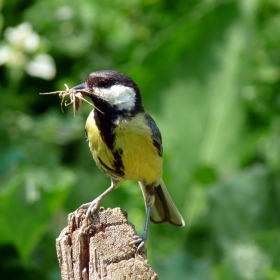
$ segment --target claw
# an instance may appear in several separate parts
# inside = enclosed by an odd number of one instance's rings
[[[137,246],[136,255],[137,255],[139,251],[144,245],[146,241],[147,238],[144,237],[134,236],[133,235],[132,239],[136,239],[130,242],[129,241],[129,245],[140,244]]]
[[[83,209],[87,208],[86,215],[86,220],[88,220],[90,215],[94,214],[97,210],[99,208],[100,200],[101,199],[96,199],[91,202],[81,205],[79,208],[83,208]]]
[[[136,244],[142,241],[142,237],[137,236],[139,235],[135,235],[131,238],[136,240],[131,241],[129,244]]]

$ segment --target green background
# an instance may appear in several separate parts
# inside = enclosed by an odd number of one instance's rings
[[[125,0],[67,0],[0,1],[0,229],[0,279],[61,279],[55,249],[55,239],[66,225],[68,213],[97,196],[109,186],[110,180],[96,168],[84,136],[85,121],[92,107],[85,103],[73,118],[72,108],[66,108],[64,115],[60,110],[59,96],[39,96],[40,92],[63,90],[65,82],[71,87],[83,82],[89,73],[102,69],[113,69],[126,73],[139,85],[145,107],[155,118],[163,136],[164,154],[164,180],[173,199],[184,217],[187,225],[183,228],[150,224],[147,245],[149,261],[161,280],[174,279],[206,279],[233,280],[280,279],[280,65],[280,0],[274,0]],[[120,207],[128,212],[129,220],[135,224],[138,233],[142,234],[145,215],[145,209],[140,188],[136,182],[125,182],[101,202],[104,207]],[[32,63],[40,55],[46,58],[51,71],[41,71],[43,64],[36,69]],[[35,45],[28,45],[30,37]],[[29,26],[28,32],[20,27]]]

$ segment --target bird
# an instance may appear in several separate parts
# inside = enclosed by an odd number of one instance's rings
[[[163,156],[162,137],[159,129],[151,115],[146,112],[143,106],[140,91],[138,85],[128,76],[120,72],[113,70],[102,70],[90,73],[84,83],[71,88],[75,91],[80,91],[91,99],[94,105],[94,109],[90,113],[86,121],[85,132],[93,158],[100,170],[111,178],[111,184],[108,189],[91,202],[83,204],[80,208],[87,208],[86,217],[96,212],[99,207],[101,201],[108,193],[117,188],[122,181],[129,180],[138,181],[143,194],[146,208],[146,216],[143,235],[130,243],[135,244],[139,243],[139,248],[143,246],[147,239],[149,220],[154,223],[168,223],[175,226],[181,227],[185,225],[184,220],[171,198],[165,185],[162,178],[163,170]]]

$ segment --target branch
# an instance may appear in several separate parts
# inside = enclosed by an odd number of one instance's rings
[[[128,222],[126,213],[119,208],[109,209],[100,208],[92,217],[88,223],[85,223],[85,210],[79,209],[68,215],[68,226],[63,229],[56,241],[56,246],[57,254],[61,270],[62,280],[91,280],[110,279],[114,280],[135,279],[158,279],[157,275],[151,268],[146,258],[146,247],[142,247],[136,255],[137,245],[129,245],[129,243],[136,234],[135,230],[132,224]]]

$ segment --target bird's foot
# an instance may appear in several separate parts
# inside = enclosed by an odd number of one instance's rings
[[[144,246],[147,239],[147,236],[142,235],[144,236],[140,236],[142,237],[136,235],[131,238],[133,239],[130,243],[129,241],[129,245],[140,244],[137,247],[136,254],[138,254],[139,250]]]
[[[99,206],[101,199],[99,198],[97,198],[91,202],[87,203],[84,204],[79,207],[81,210],[81,208],[86,209],[87,207],[86,216],[86,220],[88,220],[90,215],[94,214],[97,210],[99,207]]]

